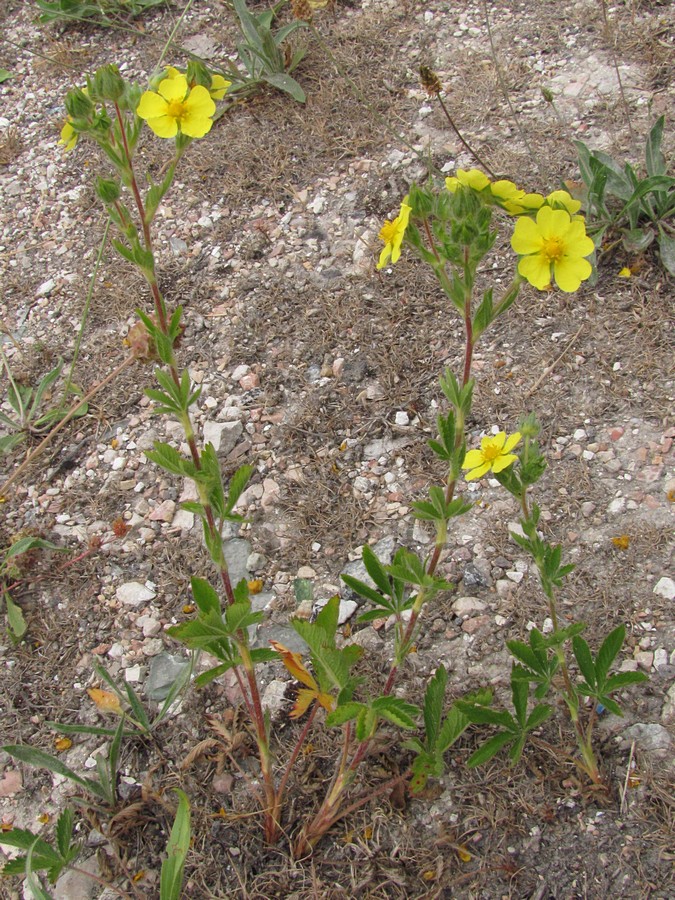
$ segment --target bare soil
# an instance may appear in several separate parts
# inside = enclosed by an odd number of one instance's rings
[[[237,538],[250,542],[249,575],[264,581],[268,633],[283,627],[296,607],[292,581],[305,574],[319,599],[340,589],[339,573],[361,545],[388,538],[425,551],[408,505],[442,476],[427,443],[442,396],[437,377],[446,366],[457,371],[463,351],[461,326],[427,269],[404,254],[395,267],[376,273],[379,229],[414,180],[426,177],[425,157],[445,172],[475,164],[417,80],[420,63],[434,67],[455,125],[495,171],[531,190],[550,191],[579,178],[574,139],[639,163],[652,121],[666,114],[665,156],[673,158],[673,6],[635,0],[610,7],[591,0],[561,3],[344,1],[316,14],[320,42],[308,32],[294,37],[308,52],[296,75],[308,95],[304,106],[270,89],[235,107],[188,153],[157,221],[158,264],[168,304],[184,303],[186,328],[179,361],[203,387],[197,423],[241,421],[242,431],[222,462],[227,475],[246,460],[257,467]],[[475,354],[476,396],[470,430],[474,443],[495,425],[512,432],[526,410],[538,414],[549,467],[537,490],[544,531],[577,567],[560,598],[563,616],[585,622],[591,647],[622,622],[629,636],[619,663],[648,672],[651,681],[621,697],[625,718],[602,716],[597,743],[608,790],[594,792],[573,763],[573,736],[562,709],[538,732],[515,769],[503,757],[472,771],[464,763],[483,738],[471,729],[449,755],[447,774],[417,799],[381,796],[336,825],[309,859],[292,860],[287,842],[265,847],[257,813],[218,735],[225,726],[240,737],[238,764],[254,772],[250,741],[227,680],[188,694],[151,740],[124,745],[119,806],[113,819],[83,814],[78,831],[102,878],[135,897],[157,897],[159,872],[175,809],[173,787],[183,787],[192,803],[193,842],[186,866],[185,898],[533,898],[673,898],[675,615],[663,581],[672,578],[673,285],[652,247],[638,259],[616,247],[600,255],[598,281],[572,296],[528,290],[486,336]],[[97,685],[94,660],[142,693],[154,657],[182,652],[163,630],[186,616],[190,577],[211,572],[198,530],[177,510],[186,488],[158,471],[143,455],[155,439],[180,441],[176,429],[154,416],[143,389],[152,385],[152,369],[134,364],[92,400],[86,415],[60,432],[3,497],[0,548],[22,533],[43,536],[64,549],[25,560],[12,591],[30,626],[20,644],[0,634],[0,743],[25,743],[53,752],[60,733],[47,722],[103,724],[86,690]],[[13,74],[0,87],[0,345],[21,384],[35,384],[59,357],[71,362],[105,222],[92,188],[93,175],[106,165],[84,142],[67,156],[57,145],[67,90],[104,63],[124,64],[124,74],[145,83],[181,11],[175,3],[120,28],[39,26],[33,4],[8,1],[0,13],[0,66]],[[466,494],[476,505],[451,534],[441,570],[458,587],[435,605],[401,682],[402,696],[419,704],[429,675],[443,662],[450,672],[450,699],[486,683],[505,699],[511,663],[503,641],[544,625],[546,613],[538,581],[507,529],[518,513],[508,497],[486,482]],[[124,358],[123,337],[148,299],[139,277],[109,250],[98,273],[73,380],[87,392]],[[0,753],[0,826],[51,830],[73,787]],[[211,45],[206,62],[216,68],[233,52],[237,35],[235,14],[224,2],[201,0],[186,15],[166,62],[183,66],[186,47]],[[284,826],[291,837],[320,801],[340,747],[335,732],[316,728],[292,785]],[[410,760],[391,732],[367,759],[359,794],[405,770]],[[367,646],[361,674],[381,683],[391,638],[352,619],[348,629]],[[62,759],[83,774],[101,740],[81,734]],[[513,265],[506,233],[483,275],[504,284]],[[292,744],[291,685],[277,717],[280,760]],[[161,142],[147,134],[141,161],[155,176],[164,162]],[[151,585],[152,599],[126,606],[116,591],[129,582]],[[39,441],[33,438],[0,461],[4,483]],[[61,898],[112,896],[94,882],[61,887]],[[28,896],[18,879],[0,881],[0,897]],[[464,617],[452,610],[458,595],[483,604]],[[276,663],[263,674],[265,682],[285,675]],[[9,414],[4,370],[0,399]]]

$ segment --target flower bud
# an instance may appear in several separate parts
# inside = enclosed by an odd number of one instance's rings
[[[96,180],[95,188],[98,196],[104,203],[109,204],[113,203],[120,198],[120,188],[117,182],[111,180],[98,177]]]
[[[108,65],[101,68],[95,73],[92,84],[92,89],[96,97],[102,100],[118,101],[123,96],[125,89],[125,84],[124,80],[119,73],[117,66],[113,65]]]
[[[85,92],[80,87],[72,90],[66,95],[65,102],[66,109],[69,115],[73,119],[89,119],[94,110],[94,105]]]
[[[187,80],[190,87],[197,85],[201,85],[210,90],[212,77],[210,72],[204,64],[197,60],[191,59],[188,63],[186,75]]]

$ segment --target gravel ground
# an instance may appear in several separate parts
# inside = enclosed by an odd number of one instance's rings
[[[195,420],[229,475],[245,460],[255,464],[253,480],[237,506],[247,521],[231,531],[227,554],[234,576],[263,581],[255,605],[266,613],[255,640],[293,642],[294,580],[308,579],[318,600],[339,592],[352,639],[366,648],[371,675],[381,674],[392,645],[389,630],[356,624],[356,605],[339,575],[356,567],[366,541],[387,559],[398,545],[424,550],[431,539],[409,508],[439,473],[427,445],[441,398],[437,378],[445,365],[457,369],[463,350],[458,324],[426,271],[404,256],[394,269],[375,272],[379,230],[413,180],[424,177],[423,153],[445,172],[474,164],[417,82],[420,62],[438,71],[453,120],[493,167],[535,190],[551,190],[578,176],[571,138],[635,159],[624,103],[640,147],[655,116],[673,114],[673,8],[645,1],[611,8],[608,33],[599,3],[566,5],[491,3],[488,31],[483,4],[361,2],[335,5],[316,22],[334,62],[312,37],[298,76],[309,96],[304,108],[272,90],[232,110],[189,153],[156,220],[156,248],[166,301],[186,305],[180,360],[202,392]],[[500,760],[470,773],[463,764],[479,739],[472,734],[461,744],[447,774],[424,798],[399,809],[375,802],[336,827],[308,863],[262,846],[238,779],[212,758],[186,760],[237,691],[226,679],[183,700],[163,727],[161,748],[134,744],[123,760],[127,799],[143,783],[147,809],[110,845],[91,816],[80,827],[94,871],[121,886],[120,857],[145,897],[153,897],[172,815],[164,792],[181,783],[194,801],[195,840],[188,862],[185,897],[418,897],[672,897],[675,628],[672,547],[673,474],[672,282],[651,254],[638,262],[616,251],[602,259],[599,282],[573,296],[527,290],[477,349],[472,444],[495,426],[512,432],[525,409],[538,413],[549,470],[536,490],[544,531],[577,567],[560,598],[563,616],[584,620],[592,647],[621,622],[629,634],[618,667],[650,674],[647,686],[624,693],[625,718],[602,717],[598,744],[611,789],[607,798],[588,792],[566,754],[573,738],[564,724],[548,724],[516,770]],[[151,411],[151,369],[137,364],[124,370],[7,490],[0,535],[4,547],[18,533],[40,534],[66,551],[35,556],[13,594],[30,626],[21,645],[0,636],[0,734],[54,752],[58,732],[46,722],[101,723],[86,690],[98,684],[94,662],[156,704],[187,659],[164,629],[185,618],[190,577],[210,572],[198,525],[180,503],[194,498],[193,488],[160,472],[143,454],[159,439],[181,446],[181,431]],[[145,82],[176,19],[176,9],[146,15],[141,30],[38,27],[31,3],[9,3],[1,14],[0,64],[14,75],[0,86],[0,345],[19,383],[34,384],[60,358],[71,362],[105,223],[90,182],[103,163],[89,146],[64,155],[58,144],[66,91],[103,63],[117,62],[125,75]],[[418,701],[426,678],[442,662],[449,671],[453,696],[489,682],[499,697],[508,689],[510,664],[504,641],[548,625],[536,574],[509,532],[519,512],[493,481],[465,486],[473,507],[450,536],[440,571],[458,587],[433,606],[404,683],[406,696]],[[110,253],[99,268],[74,381],[88,391],[124,359],[123,339],[146,300],[142,282]],[[50,829],[71,788],[0,753],[1,825]],[[235,44],[234,13],[218,2],[198,2],[184,20],[177,43],[221,66]],[[316,735],[316,758],[294,785],[288,828],[294,829],[330,774],[331,736]],[[269,708],[285,724],[290,695],[281,667],[272,663],[262,674]],[[71,768],[92,769],[102,741],[80,735],[61,756]],[[89,879],[57,887],[61,898],[110,896]],[[142,161],[155,175],[163,163],[161,143],[148,135],[142,146]],[[389,748],[373,763],[369,779],[405,763]],[[491,279],[509,279],[507,244],[497,247]],[[17,470],[29,443],[3,458],[0,482]],[[0,896],[21,897],[19,882],[0,882]],[[621,94],[610,47],[620,47]],[[671,119],[666,120],[666,155],[673,147]],[[616,277],[623,264],[637,271],[630,280]]]

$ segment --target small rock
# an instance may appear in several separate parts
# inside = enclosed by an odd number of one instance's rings
[[[646,751],[660,751],[662,755],[672,747],[673,741],[667,729],[663,725],[648,723],[636,723],[625,730],[622,735],[625,745],[629,746],[634,740],[639,749]]]
[[[464,621],[462,625],[462,630],[467,634],[473,634],[485,626],[491,623],[491,617],[487,615],[483,615],[470,618]]]
[[[286,697],[287,681],[280,679],[274,679],[268,684],[263,693],[261,700],[263,708],[268,711],[272,718],[278,716],[284,709],[286,705]]]
[[[37,289],[35,297],[47,296],[54,290],[56,283],[54,279],[49,279],[41,284]]]
[[[247,560],[247,569],[253,573],[258,573],[263,571],[268,563],[266,557],[262,554],[254,551],[254,552],[250,554]]]
[[[100,878],[102,874],[96,856],[92,856],[84,860],[78,859],[77,867],[85,872],[79,872],[70,870],[63,873],[58,879],[54,887],[53,894],[54,900],[90,900],[98,894],[100,887],[96,882],[85,873],[90,873]]]
[[[338,625],[342,625],[351,618],[358,607],[357,603],[352,600],[340,600],[338,616]]]
[[[666,694],[666,697],[662,711],[661,718],[664,725],[668,726],[675,723],[675,682],[670,687]]]
[[[116,591],[116,596],[119,601],[130,606],[138,606],[151,600],[156,596],[156,592],[145,584],[137,582],[129,582],[119,586]]]
[[[175,501],[168,499],[159,504],[149,515],[148,518],[153,521],[158,521],[168,523],[170,524],[173,520],[176,507]]]
[[[6,771],[0,781],[0,798],[6,798],[14,795],[23,789],[21,770],[17,769],[11,769]]]
[[[623,511],[625,507],[626,501],[626,497],[618,497],[610,502],[607,510],[609,514],[615,515]]]
[[[243,426],[241,421],[236,420],[234,421],[218,422],[208,421],[204,424],[203,431],[204,441],[212,444],[216,452],[221,456],[227,456],[234,448],[243,431]]]
[[[654,659],[654,654],[650,651],[639,651],[633,655],[639,667],[649,672],[652,667]]]
[[[507,579],[517,584],[521,582],[524,576],[524,573],[519,571],[508,571],[504,574],[506,574]]]
[[[189,662],[184,656],[162,652],[152,658],[149,668],[149,673],[144,687],[147,698],[154,701],[160,702],[166,699],[174,683],[187,669]]]
[[[219,793],[228,794],[230,793],[234,782],[234,779],[232,775],[228,773],[222,773],[214,776],[212,782],[212,786],[215,791]]]
[[[405,426],[409,425],[410,420],[407,411],[397,411],[395,415],[395,421],[396,425],[401,426]]]
[[[659,579],[652,592],[668,600],[672,600],[675,599],[675,582],[672,578],[664,576]]]
[[[464,596],[458,598],[453,602],[452,607],[453,612],[457,615],[470,615],[477,612],[482,612],[488,607],[485,603],[473,597]]]
[[[657,648],[654,652],[653,666],[657,670],[664,668],[668,665],[668,656],[667,651],[663,648]]]
[[[223,546],[223,550],[230,576],[231,584],[236,585],[240,580],[248,578],[247,562],[251,552],[251,545],[247,540],[239,538],[234,538],[225,542]]]
[[[306,565],[299,567],[297,574],[297,578],[312,579],[316,577],[316,572],[311,566]]]

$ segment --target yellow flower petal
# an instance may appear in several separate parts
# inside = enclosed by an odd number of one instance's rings
[[[65,152],[70,152],[76,145],[78,138],[78,134],[72,126],[70,120],[67,120],[64,124],[61,130],[59,144],[65,145]]]
[[[183,101],[188,90],[188,85],[186,77],[180,74],[165,79],[161,81],[158,87],[158,94],[162,97],[169,103],[176,101]]]
[[[502,454],[494,460],[491,467],[493,472],[496,473],[500,472],[509,466],[517,460],[517,456],[514,454]]]
[[[180,119],[180,127],[182,133],[195,138],[203,137],[211,129],[213,122],[211,117],[215,112],[216,106],[207,89],[201,85],[197,85],[190,92],[187,98],[182,105],[183,109]]]
[[[152,91],[145,91],[142,96],[136,111],[139,117],[146,120],[153,119],[166,115],[169,105],[167,101],[156,93]]]
[[[466,454],[462,466],[463,469],[472,469],[483,464],[484,459],[482,451],[478,449],[471,449]]]
[[[618,273],[619,277],[626,278],[630,278],[632,275],[631,269],[627,267],[623,267]]]
[[[158,118],[151,118],[147,119],[147,124],[157,136],[164,138],[171,138],[175,137],[178,131],[178,124],[176,119],[170,116],[166,115]]]
[[[485,463],[473,470],[469,472],[464,476],[466,481],[476,480],[483,477],[490,469],[490,465],[487,461]]]
[[[520,260],[518,264],[518,270],[519,274],[535,287],[539,290],[543,290],[549,285],[551,280],[550,271],[550,263],[542,255],[527,256]]]
[[[473,189],[478,191],[482,190],[490,184],[488,176],[478,169],[473,168],[467,171],[461,169],[457,170],[457,177],[460,183]]]
[[[546,202],[554,208],[561,207],[567,211],[571,215],[577,212],[581,207],[581,202],[573,198],[567,191],[561,190],[556,190],[547,195]]]
[[[520,432],[515,432],[507,438],[503,446],[503,453],[510,453],[513,448],[520,442],[522,436]]]
[[[542,245],[542,238],[536,223],[528,217],[520,217],[516,223],[514,231],[511,240],[511,247],[518,255],[527,255],[539,252]]]
[[[222,75],[217,74],[213,74],[212,77],[209,93],[213,100],[222,100],[224,97],[227,90],[231,85],[231,81],[226,80]]]
[[[87,692],[100,711],[104,713],[112,712],[117,714],[121,714],[122,710],[119,698],[115,693],[97,688],[90,688]]]
[[[590,277],[592,270],[590,263],[586,259],[574,257],[575,258],[565,258],[553,264],[555,280],[559,288],[565,292],[572,293],[578,290],[582,281]]]

